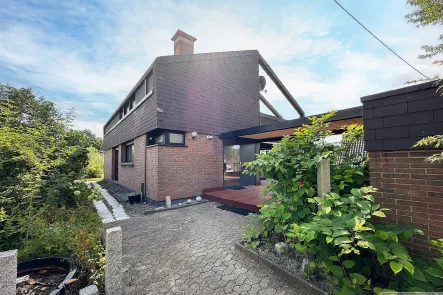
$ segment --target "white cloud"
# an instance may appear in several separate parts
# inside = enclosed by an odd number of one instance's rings
[[[196,52],[258,49],[303,108],[310,114],[359,105],[361,96],[400,86],[407,80],[416,79],[417,75],[388,51],[373,50],[374,46],[356,45],[335,31],[337,23],[343,20],[323,11],[319,13],[314,6],[306,8],[299,5],[286,5],[272,11],[263,10],[261,6],[240,2],[219,4],[215,7],[204,3],[166,1],[130,1],[132,3],[102,0],[98,6],[85,1],[81,5],[63,1],[56,6],[28,5],[23,2],[13,1],[0,8],[0,66],[8,69],[31,85],[58,94],[57,102],[63,110],[74,106],[78,113],[77,128],[88,128],[100,135],[105,121],[103,112],[110,115],[156,57],[173,53],[172,35],[179,28],[197,37]],[[420,45],[434,42],[437,34],[435,29],[403,31],[396,27],[396,31],[385,30],[382,39],[393,46],[409,61],[429,75],[439,69],[426,60],[417,60],[416,56],[420,53]],[[286,107],[278,110],[288,118],[295,117],[295,113],[268,78],[268,99]],[[70,99],[62,98],[64,93],[69,93]]]
[[[96,136],[103,137],[103,122],[86,121],[78,120],[74,120],[72,124],[74,129],[82,130],[87,129],[93,132]]]

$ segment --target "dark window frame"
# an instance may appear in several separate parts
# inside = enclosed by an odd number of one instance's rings
[[[149,146],[156,145],[177,146],[186,146],[185,132],[181,131],[170,130],[160,129],[162,130],[157,130],[148,134],[147,139],[147,145]],[[171,143],[170,140],[170,136],[171,132],[173,134],[179,134],[183,135],[183,141],[180,143]],[[163,135],[164,139],[164,143],[159,143],[155,141],[155,138],[162,135]],[[151,140],[148,138],[152,138]]]
[[[125,161],[126,163],[130,163],[134,161],[134,143],[130,143],[125,145]]]

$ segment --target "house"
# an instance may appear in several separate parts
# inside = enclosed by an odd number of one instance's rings
[[[174,55],[157,57],[104,126],[105,179],[113,180],[156,201],[164,201],[166,195],[174,199],[186,198],[202,194],[203,189],[218,188],[225,186],[246,185],[256,184],[256,177],[237,173],[239,163],[252,160],[260,149],[260,142],[255,140],[220,140],[219,135],[226,132],[284,121],[282,117],[261,93],[265,83],[264,78],[259,76],[260,67],[281,92],[300,116],[304,118],[304,112],[257,50],[248,50],[194,54],[194,43],[197,39],[179,29],[172,38],[174,45]],[[260,113],[260,101],[274,114],[273,116]],[[224,149],[238,156],[229,155],[229,160],[224,155]],[[234,161],[235,158],[238,163],[229,163],[229,170],[225,160]]]

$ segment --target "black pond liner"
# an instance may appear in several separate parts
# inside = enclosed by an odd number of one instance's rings
[[[24,276],[36,271],[44,269],[54,269],[63,271],[67,273],[66,277],[64,279],[49,295],[56,295],[65,293],[65,288],[76,272],[76,267],[73,259],[64,257],[46,257],[44,258],[40,258],[19,262],[17,268],[17,277]]]

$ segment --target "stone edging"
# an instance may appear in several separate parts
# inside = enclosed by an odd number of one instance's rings
[[[328,295],[328,293],[322,290],[316,286],[312,284],[306,280],[289,272],[285,269],[272,262],[266,258],[262,256],[260,256],[258,252],[249,249],[239,243],[235,243],[235,248],[249,257],[255,260],[273,270],[276,274],[295,286],[298,287],[307,294],[312,295]]]
[[[202,201],[189,204],[186,203],[181,206],[176,206],[169,208],[163,207],[165,208],[154,210],[149,210],[144,212],[144,215],[147,215],[155,213],[167,211],[172,210],[185,208],[197,205],[199,205],[210,202],[211,201],[207,200],[202,199]]]

